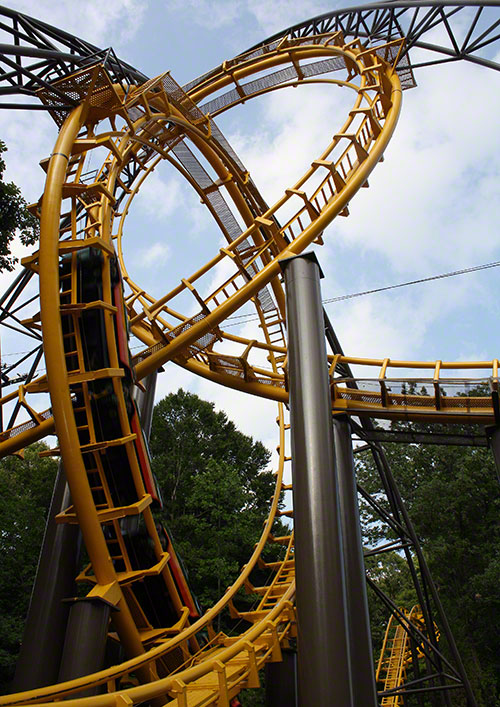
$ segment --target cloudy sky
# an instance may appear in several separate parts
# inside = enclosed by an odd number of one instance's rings
[[[372,174],[369,189],[363,189],[350,205],[351,217],[337,220],[326,233],[326,244],[318,254],[326,276],[322,283],[324,299],[500,260],[498,183],[500,167],[498,116],[500,112],[500,76],[491,70],[463,64],[423,69],[416,76],[418,87],[404,93],[401,119],[384,161]],[[334,9],[331,3],[315,0],[164,0],[92,0],[55,3],[50,0],[13,0],[7,5],[70,31],[102,47],[113,46],[118,55],[151,77],[168,69],[181,85],[280,29],[308,17]],[[497,294],[500,271],[496,268],[483,272],[325,305],[345,351],[349,355],[424,360],[488,360],[500,356],[497,328],[499,309]],[[271,202],[302,173],[345,120],[348,102],[340,89],[311,87],[280,91],[236,109],[219,121],[221,128],[246,165],[267,201]],[[140,193],[127,227],[126,253],[134,280],[147,284],[152,293],[160,295],[175,281],[188,275],[218,250],[220,237],[201,206],[176,175],[159,168]],[[38,161],[51,153],[56,127],[48,116],[8,112],[0,115],[0,136],[8,145],[8,176],[21,186],[28,201],[37,200],[44,184]],[[159,381],[159,396],[182,385],[224,409],[242,430],[273,447],[275,443],[275,405],[216,387],[170,365]],[[253,322],[240,330],[251,337]]]

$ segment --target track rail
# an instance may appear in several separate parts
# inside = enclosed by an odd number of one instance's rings
[[[187,136],[179,133],[186,128],[181,106],[176,121],[177,136],[155,106],[143,107],[167,80],[165,76],[148,83],[125,101],[128,131],[107,131],[77,140],[71,160],[72,170],[84,171],[85,159],[97,148],[107,147],[112,151],[91,184],[67,180],[66,193],[73,189],[74,200],[64,222],[64,231],[79,239],[85,229],[92,230],[85,222],[89,212],[84,203],[104,188],[114,199],[109,213],[118,213],[116,233],[123,274],[131,292],[126,299],[132,332],[148,346],[135,359],[137,376],[141,378],[167,360],[173,360],[204,376],[248,392],[285,401],[284,364],[286,357],[284,337],[284,300],[278,277],[278,256],[301,251],[309,243],[319,238],[326,223],[338,212],[347,214],[347,202],[380,158],[397,117],[398,94],[395,107],[384,115],[391,98],[378,88],[377,68],[372,73],[365,65],[368,55],[359,58],[358,85],[338,79],[325,79],[333,85],[344,85],[356,92],[353,108],[347,121],[307,173],[270,209],[262,200],[247,173],[216,128],[170,78],[167,94],[170,100],[168,112],[176,95],[190,108],[196,123]],[[158,300],[130,280],[120,252],[125,220],[139,187],[161,159],[167,159],[188,178],[221,227],[229,243],[211,261]],[[265,89],[308,83],[307,70],[315,76],[320,72],[347,70],[337,34],[303,44],[283,45],[243,63],[241,71],[243,77],[268,67],[268,75],[253,83],[246,96],[259,95]],[[220,325],[225,317],[254,296],[264,335],[263,341],[249,341],[222,331]],[[31,442],[42,434],[35,415],[28,411],[32,420],[28,428],[15,425],[4,431],[1,443],[8,449]],[[236,65],[224,65],[210,87],[199,88],[195,96],[206,96],[226,85],[242,85]],[[233,272],[226,282],[207,294],[199,291],[214,268],[228,264]],[[182,316],[175,307],[175,300],[188,291],[203,308],[193,317]],[[219,338],[241,350],[236,355],[218,354],[214,345]],[[209,158],[222,187],[200,167],[201,157]],[[276,361],[277,368],[263,369],[252,357],[261,358],[263,352]],[[109,82],[101,77],[99,91],[118,106]],[[376,51],[393,61],[402,45],[398,43]],[[232,210],[236,208],[247,227],[242,233],[236,228]],[[18,394],[26,403],[26,392],[38,390],[36,384],[22,386]],[[38,270],[37,254],[23,262],[27,268]],[[71,92],[71,82],[60,80],[59,88]],[[39,325],[39,314],[26,321],[34,328]],[[218,104],[229,108],[233,103],[222,97]],[[90,79],[85,79],[79,78],[80,93]],[[48,90],[40,96],[50,104],[51,95]],[[153,121],[159,134],[151,137]],[[359,54],[361,49],[354,47],[347,52]],[[280,228],[276,222],[281,217],[286,225]],[[155,111],[154,118],[147,118],[147,111]],[[309,61],[316,56],[321,57],[317,63]],[[274,66],[285,66],[275,73]]]
[[[117,693],[138,703],[166,694],[175,695],[179,705],[188,691],[193,691],[189,704],[208,704],[205,694],[199,693],[199,681],[212,673],[213,663],[217,662],[219,672],[224,673],[224,666],[239,663],[241,671],[237,682],[229,687],[230,695],[237,694],[243,685],[256,686],[257,676],[255,670],[269,660],[279,660],[280,645],[295,635],[295,617],[293,603],[295,587],[293,573],[288,573],[285,582],[281,562],[268,563],[265,559],[266,545],[270,543],[282,545],[286,549],[283,564],[289,561],[293,546],[293,536],[275,537],[272,530],[280,498],[283,489],[283,474],[285,465],[289,458],[287,435],[288,426],[285,421],[283,406],[280,406],[277,420],[279,431],[277,482],[270,513],[261,537],[252,555],[234,584],[226,592],[219,602],[188,628],[151,649],[147,653],[91,676],[86,676],[66,683],[0,698],[0,704],[46,704],[62,697],[72,704],[81,704],[82,700],[77,694],[91,686],[106,685],[109,694],[83,699],[84,704],[116,704]],[[227,607],[235,616],[234,600],[239,590],[246,586],[252,593],[255,588],[249,582],[251,572],[258,564],[280,580],[280,593],[271,608],[249,617],[241,616],[250,621],[250,628],[242,632],[236,641],[214,631],[215,618]],[[147,669],[150,665],[176,651],[192,637],[204,629],[209,631],[210,640],[203,650],[187,658],[185,668],[164,679],[127,690],[120,690],[120,683],[140,669]],[[212,687],[210,699],[215,703],[218,698],[218,684],[216,675],[212,675]],[[200,696],[200,702],[192,701]]]
[[[343,210],[379,160],[396,124],[400,103],[399,78],[392,68],[402,42],[372,52],[357,41],[346,44],[340,32],[302,41],[285,41],[264,54],[222,68],[217,77],[190,97],[166,73],[127,93],[113,83],[104,65],[98,64],[56,82],[56,91],[80,94],[80,103],[65,120],[57,111],[52,113],[62,128],[47,167],[47,180],[41,207],[41,250],[23,262],[40,277],[40,311],[47,375],[31,387],[49,391],[59,446],[51,452],[62,456],[74,504],[61,515],[60,522],[79,522],[91,564],[78,579],[92,583],[91,594],[114,604],[113,625],[130,659],[126,664],[67,684],[2,699],[2,704],[45,702],[71,695],[79,703],[78,691],[105,682],[111,692],[96,698],[99,704],[115,703],[121,679],[133,669],[143,684],[120,694],[137,703],[167,694],[173,704],[224,703],[245,685],[257,685],[259,668],[268,660],[280,660],[281,648],[295,632],[293,554],[293,537],[277,538],[272,534],[285,458],[284,445],[285,424],[280,411],[280,465],[273,507],[257,550],[237,581],[213,610],[190,625],[175,589],[151,513],[152,492],[145,489],[145,473],[139,462],[138,438],[127,403],[133,377],[122,345],[125,323],[120,311],[113,241],[116,235],[121,269],[130,293],[124,299],[133,333],[150,346],[133,361],[138,379],[168,360],[189,361],[206,368],[231,365],[231,358],[216,355],[213,346],[223,336],[218,324],[254,297],[272,369],[267,378],[277,381],[284,372],[285,356],[276,350],[284,347],[284,297],[278,277],[280,257],[300,252],[320,236],[329,222]],[[211,120],[197,106],[196,102],[253,74],[278,67],[294,67],[296,84],[304,80],[300,63],[316,58],[347,74],[347,79],[330,79],[354,92],[354,104],[347,120],[303,177],[271,208],[263,202],[249,176]],[[133,171],[138,187],[158,158],[171,160],[202,196],[229,242],[207,265],[157,301],[129,279],[121,253],[124,219],[136,190],[123,186]],[[134,541],[126,517],[145,528],[156,554],[146,565],[134,566],[131,545]],[[250,626],[236,640],[214,633],[212,619],[225,607]],[[143,583],[154,580],[155,591],[168,598],[177,616],[175,621],[151,616],[151,599],[141,594]],[[253,613],[239,614],[232,598],[244,584],[263,597]],[[227,281],[207,293],[197,290],[200,279],[222,262],[230,266]],[[180,316],[172,306],[176,296],[188,290],[199,304],[199,313],[192,317]],[[108,154],[91,184],[82,179],[88,154],[100,147]],[[249,574],[258,561],[274,575],[268,587],[257,588],[249,583]],[[283,560],[269,565],[261,554],[268,541],[285,545]],[[101,401],[114,400],[115,425],[102,425]],[[243,379],[252,382],[260,371],[242,356]],[[207,182],[196,154],[207,160],[219,181]],[[235,233],[229,203],[246,225],[243,233]],[[118,485],[114,477],[118,453],[127,472]],[[205,627],[211,640],[200,652],[196,640]],[[49,104],[53,99],[53,87],[39,94]],[[30,430],[8,438],[23,443]],[[40,431],[42,422],[33,411],[31,418]],[[95,131],[106,119],[111,128]],[[124,488],[130,489],[126,499],[119,497]]]
[[[414,627],[421,631],[425,624],[420,606],[414,606],[410,611],[399,609],[399,616],[391,615],[385,633],[376,671],[376,682],[381,684],[382,690],[381,707],[399,707],[404,704],[404,694],[402,688],[406,681],[408,669],[412,662],[421,658],[418,648],[411,648],[411,629]]]

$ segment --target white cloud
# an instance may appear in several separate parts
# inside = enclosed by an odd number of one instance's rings
[[[303,86],[276,91],[258,101],[254,121],[259,126],[258,131],[243,131],[239,126],[244,125],[244,106],[239,116],[238,127],[232,131],[226,130],[230,142],[250,172],[259,189],[270,204],[282,196],[285,189],[293,185],[311,165],[312,160],[317,159],[329,143],[333,134],[340,126],[348,109],[352,107],[355,99],[354,91],[340,90],[337,86]]]
[[[295,0],[275,0],[271,3],[267,0],[247,0],[247,7],[249,12],[254,15],[259,25],[265,32],[265,36],[269,36],[281,30],[307,19],[327,12],[332,10],[332,3],[319,0],[302,0],[300,3]]]
[[[153,172],[141,186],[135,201],[136,206],[150,216],[161,219],[171,215],[174,211],[182,206],[184,202],[183,190],[179,181],[173,177],[163,180],[158,173]]]
[[[170,256],[170,250],[169,246],[161,242],[155,242],[147,247],[141,255],[141,265],[148,268],[160,266],[166,262]]]
[[[201,204],[197,194],[190,189],[190,193],[186,200],[185,205],[189,204],[189,208],[186,208],[185,215],[189,223],[189,235],[198,240],[205,240],[210,237],[215,245],[220,234],[220,230],[208,209],[204,204]]]
[[[38,164],[41,159],[50,155],[57,135],[57,129],[55,124],[49,116],[43,113],[31,113],[19,111],[0,111],[0,134],[8,149],[4,157],[6,164],[5,180],[14,181],[20,188],[28,202],[37,201],[42,191],[45,180],[45,174]]]
[[[386,154],[386,161],[376,168],[370,180],[371,188],[358,193],[351,206],[351,217],[337,223],[337,231],[349,244],[383,253],[393,267],[401,271],[415,271],[428,268],[479,264],[482,258],[488,257],[498,242],[496,225],[500,214],[496,195],[500,165],[497,149],[500,145],[495,116],[500,108],[499,92],[492,90],[492,81],[497,87],[498,77],[492,73],[462,64],[424,73],[421,79],[422,85],[405,95],[400,123]],[[458,81],[468,87],[467,92],[444,90]]]
[[[16,10],[76,35],[99,47],[105,47],[122,44],[132,39],[139,31],[148,7],[148,2],[143,0],[108,0],[104,2],[97,0],[67,0],[63,3],[50,0],[12,0],[9,4],[10,8]]]
[[[243,0],[234,0],[230,3],[220,0],[169,0],[168,5],[170,10],[174,10],[180,12],[189,13],[192,20],[201,26],[211,29],[218,29],[231,24],[237,19],[244,6]]]
[[[242,21],[245,15],[249,16],[257,25],[264,37],[271,35],[303,20],[326,12],[331,9],[331,4],[321,0],[304,0],[298,4],[295,0],[275,0],[271,3],[267,0],[233,0],[229,3],[225,0],[169,0],[169,8],[190,15],[191,19],[199,25],[208,29],[215,30],[232,25],[239,20]]]

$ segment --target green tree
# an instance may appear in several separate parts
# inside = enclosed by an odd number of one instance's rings
[[[265,470],[271,455],[261,443],[240,432],[223,412],[216,412],[213,404],[202,400],[197,396],[180,389],[177,393],[171,394],[155,406],[151,439],[152,466],[163,495],[164,509],[161,514],[172,533],[178,550],[188,571],[190,583],[202,604],[207,607],[214,603],[234,580],[240,568],[247,560],[262,530],[262,523],[267,517],[275,482],[273,472]]]
[[[186,568],[190,585],[204,608],[213,605],[235,579],[261,534],[263,522],[267,518],[276,479],[271,471],[266,470],[270,460],[270,453],[261,443],[240,432],[223,412],[216,412],[213,404],[181,389],[157,403],[154,412],[151,439],[152,466],[163,495],[164,508],[160,515],[172,533],[177,550]],[[240,696],[244,707],[264,705],[264,687],[246,691]],[[250,608],[255,599],[254,595],[240,595],[237,602],[240,609]],[[225,615],[217,627],[231,633],[233,622]],[[269,547],[269,560],[277,559],[283,548],[277,545]],[[273,529],[278,535],[288,534],[288,528],[278,520]],[[251,579],[256,584],[263,583],[262,571],[256,570]]]
[[[7,151],[5,143],[0,139],[0,271],[12,271],[18,259],[11,255],[11,244],[17,232],[23,245],[32,245],[37,241],[39,234],[39,221],[27,209],[26,202],[22,196],[19,188],[13,182],[5,183],[4,176],[6,165],[1,155]]]
[[[12,677],[19,649],[43,536],[48,508],[50,503],[58,463],[49,458],[39,458],[39,452],[47,447],[39,443],[25,449],[24,459],[10,457],[0,460],[0,636],[0,690],[5,691]]]
[[[406,560],[395,551],[365,558],[365,565],[368,576],[397,606],[411,609],[418,601]],[[375,664],[378,660],[390,615],[390,611],[373,592],[369,587],[368,596],[373,652]]]
[[[489,707],[500,704],[500,643],[495,629],[500,619],[500,496],[491,452],[481,448],[426,445],[387,445],[385,449],[394,475],[422,545],[428,564],[474,689],[482,704]],[[370,454],[361,454],[358,464],[359,481],[368,490],[377,494],[380,485]],[[368,530],[373,540],[377,534],[379,540],[391,537],[384,525],[372,522]],[[454,704],[463,704],[457,693]],[[365,522],[370,513],[365,509]]]

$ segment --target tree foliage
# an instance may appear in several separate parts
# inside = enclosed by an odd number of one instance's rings
[[[372,556],[365,559],[365,565],[367,574],[376,584],[398,607],[411,608],[418,603],[415,589],[406,560],[399,554],[393,551],[376,556]],[[375,664],[378,660],[391,612],[374,593],[371,589],[368,589],[368,598],[373,652]]]
[[[271,455],[261,443],[240,432],[223,412],[216,412],[213,404],[181,389],[176,393],[170,394],[155,407],[151,439],[152,466],[163,495],[164,505],[162,516],[172,533],[179,552],[187,568],[191,585],[203,605],[207,607],[214,603],[234,580],[260,535],[263,522],[267,517],[275,482],[272,472],[265,470]]]
[[[156,406],[151,440],[152,462],[164,500],[164,509],[159,514],[174,536],[177,549],[188,570],[192,589],[205,607],[213,604],[236,577],[259,538],[263,522],[267,516],[274,487],[274,475],[266,469],[271,455],[263,445],[240,432],[223,412],[216,412],[213,405],[179,389],[176,394],[168,396]],[[52,459],[38,457],[39,451],[46,448],[42,443],[25,449],[25,459],[10,457],[0,461],[0,628],[2,638],[0,649],[0,686],[5,692],[12,677],[20,644],[57,467]]]
[[[497,629],[500,616],[500,496],[491,453],[484,449],[388,444],[386,450],[391,467],[421,542],[467,670],[482,707],[500,706],[500,653]],[[274,488],[274,474],[266,470],[270,456],[262,444],[239,432],[223,412],[216,412],[212,404],[182,390],[163,399],[155,408],[151,446],[153,465],[165,502],[161,517],[172,532],[178,550],[188,569],[190,584],[205,607],[214,603],[236,576],[260,534]],[[0,461],[0,617],[0,685],[5,689],[11,676],[21,637],[56,470],[55,462],[37,456],[43,444],[27,448],[24,459],[10,458]],[[398,604],[411,608],[416,599],[404,559],[395,552],[368,558],[367,573]],[[358,481],[384,505],[378,475],[369,454],[358,455]],[[371,545],[391,538],[391,533],[364,508],[362,516],[367,538]],[[388,612],[370,596],[372,629],[376,645],[381,643]],[[255,692],[245,696],[244,702],[260,704],[263,696]],[[451,697],[453,705],[463,705],[463,698],[455,690]]]
[[[46,521],[47,512],[51,499],[57,466],[56,462],[49,458],[39,458],[39,452],[47,447],[42,444],[34,444],[25,450],[24,459],[10,457],[0,460],[0,636],[0,689],[5,690],[12,677],[21,640]]]
[[[474,689],[484,705],[490,707],[500,704],[500,643],[496,629],[500,619],[500,494],[491,452],[482,448],[426,445],[405,445],[387,444],[385,448],[393,473],[422,545],[428,564]],[[372,493],[379,491],[378,477],[369,453],[364,454],[357,465],[360,483]],[[369,529],[372,540],[392,537],[380,523],[371,523]],[[364,509],[365,522],[370,521],[370,512]],[[454,704],[462,704],[457,694]]]
[[[22,196],[19,188],[13,182],[5,183],[4,176],[6,165],[1,155],[7,151],[5,143],[0,139],[0,271],[13,271],[17,260],[11,253],[11,245],[17,231],[23,245],[32,245],[37,241],[39,234],[39,224],[37,218],[28,212],[26,202]]]

